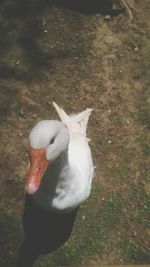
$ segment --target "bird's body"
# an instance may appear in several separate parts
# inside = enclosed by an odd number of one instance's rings
[[[49,165],[46,171],[41,184],[38,191],[34,194],[32,196],[34,200],[42,209],[46,210],[53,209],[56,211],[64,212],[69,211],[75,208],[83,201],[89,196],[91,189],[91,185],[93,173],[93,168],[90,150],[88,145],[82,137],[78,137],[70,141],[68,150],[62,152],[60,156],[56,159],[54,163]]]
[[[65,243],[71,233],[77,213],[78,207],[90,194],[93,174],[93,165],[91,153],[86,134],[87,123],[92,110],[88,109],[78,114],[69,116],[60,108],[54,102],[54,105],[62,121],[50,120],[40,121],[31,131],[29,136],[30,146],[30,162],[26,184],[26,197],[23,223],[25,235],[25,239],[21,247],[17,262],[17,267],[31,267],[37,258],[42,254],[46,254],[55,250]]]
[[[46,159],[48,162],[46,170],[43,174],[40,184],[36,190],[34,188],[35,184],[32,178],[27,182],[27,192],[31,193],[34,201],[41,209],[47,211],[52,210],[56,212],[69,212],[77,207],[82,202],[87,199],[90,194],[93,174],[93,165],[91,153],[86,134],[86,130],[88,119],[91,113],[91,109],[87,109],[81,113],[69,116],[54,103],[54,105],[62,121],[63,122],[50,120],[39,122],[32,130],[29,137],[31,146],[33,150],[37,151],[44,148],[46,155]]]

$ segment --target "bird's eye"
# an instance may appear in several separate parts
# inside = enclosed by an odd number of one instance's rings
[[[50,144],[53,144],[55,140],[55,138],[53,138],[50,140]]]

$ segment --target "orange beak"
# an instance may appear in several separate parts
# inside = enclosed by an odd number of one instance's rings
[[[42,178],[48,166],[48,161],[46,158],[46,154],[45,149],[36,149],[30,148],[29,154],[30,156],[30,166],[28,171],[26,185],[25,184],[25,189],[27,193],[31,194],[35,193],[38,189],[41,183]]]

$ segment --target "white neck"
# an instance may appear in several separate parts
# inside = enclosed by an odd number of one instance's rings
[[[52,210],[51,204],[52,206],[52,200],[56,191],[57,185],[61,183],[62,181],[62,188],[69,182],[69,178],[71,178],[72,177],[70,173],[71,173],[69,164],[68,159],[68,150],[62,152],[58,158],[54,161],[52,165],[50,163],[47,170],[43,178],[42,182],[38,191],[33,195],[31,196],[35,199],[34,200],[42,210],[48,211],[51,207]]]

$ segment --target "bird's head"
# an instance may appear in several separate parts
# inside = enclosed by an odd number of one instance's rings
[[[49,164],[52,164],[59,156],[63,151],[67,150],[68,145],[69,141],[69,135],[68,130],[64,125],[62,122],[53,120],[45,120],[38,123],[37,123],[35,127],[31,130],[29,137],[30,148],[29,152],[30,160],[29,168],[27,177],[25,189],[26,189],[27,193],[31,194],[35,193],[38,189],[41,183],[42,178]]]

